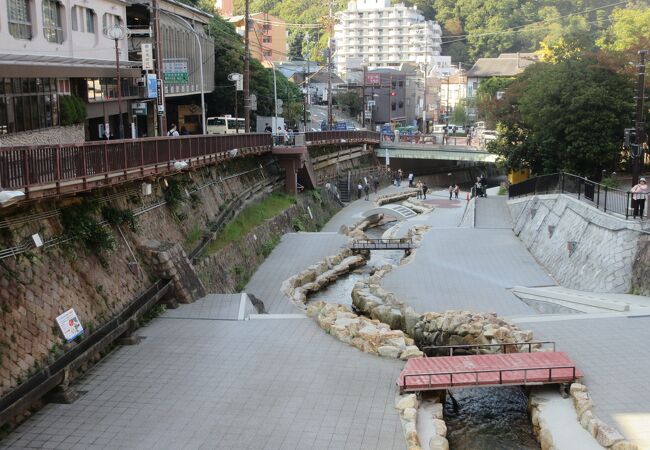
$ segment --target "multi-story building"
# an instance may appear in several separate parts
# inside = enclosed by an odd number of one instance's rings
[[[467,96],[467,75],[464,70],[460,70],[456,73],[448,76],[439,80],[438,87],[439,109],[440,114],[439,117],[441,118],[450,116],[453,112],[455,108],[465,100]]]
[[[344,75],[349,71],[365,65],[369,68],[390,67],[398,68],[402,63],[409,62],[423,64],[430,68],[437,66],[448,66],[450,58],[440,56],[442,29],[436,22],[426,20],[416,7],[408,7],[403,4],[392,5],[390,0],[360,0],[348,2],[347,10],[337,13],[338,20],[334,28],[335,49],[334,60],[338,73]]]
[[[53,0],[6,0],[1,3],[0,20],[0,145],[78,142],[99,134],[100,129],[91,129],[88,121],[96,121],[103,131],[107,123],[112,134],[118,129],[119,120],[117,95],[115,42],[104,35],[104,30],[115,24],[120,25],[126,22],[125,2],[118,0],[57,1]],[[122,120],[125,130],[129,131],[128,103],[139,95],[137,81],[141,70],[128,61],[126,41],[118,41],[122,81]],[[73,95],[86,104],[86,126],[61,126],[69,123],[68,108],[63,107],[63,97]]]
[[[180,131],[191,134],[201,133],[201,70],[203,74],[203,93],[213,92],[214,86],[214,40],[208,36],[206,28],[213,15],[175,0],[158,0],[160,43],[162,51],[162,74],[158,74],[158,78],[162,79],[165,104],[163,120],[167,126],[175,123]],[[155,48],[154,29],[151,0],[127,0],[129,4],[126,9],[129,34],[129,54],[131,59],[140,61],[142,57],[141,44],[152,44]],[[133,108],[134,118],[140,136],[144,135],[153,136],[155,132],[156,98],[139,100],[138,108]]]
[[[265,66],[272,67],[271,63],[288,61],[288,54],[289,50],[287,41],[288,33],[285,21],[277,17],[264,13],[256,13],[250,15],[251,19],[251,25],[249,29],[249,38],[251,55]],[[243,36],[245,32],[245,25],[244,16],[232,16],[227,20],[234,24],[238,33]]]

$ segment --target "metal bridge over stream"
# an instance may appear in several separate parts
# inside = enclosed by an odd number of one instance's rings
[[[410,251],[413,247],[413,243],[411,239],[405,238],[399,239],[357,239],[352,244],[352,251],[371,250],[401,250]]]

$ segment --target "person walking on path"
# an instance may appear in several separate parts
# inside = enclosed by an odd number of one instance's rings
[[[412,188],[413,186],[414,175],[411,171],[411,173],[409,173],[408,178],[409,184],[409,188]]]
[[[454,193],[455,199],[458,199],[460,190],[460,188],[458,184],[455,184],[454,187]]]
[[[357,189],[357,198],[360,199],[363,191],[363,186],[361,180],[358,182]]]
[[[423,199],[426,199],[426,195],[428,190],[428,187],[426,183],[424,181],[422,184],[422,191]]]
[[[416,199],[422,199],[422,182],[420,181],[419,180],[416,184],[417,191],[416,195]]]
[[[448,189],[449,193],[449,200],[452,200],[452,198],[454,191],[454,186],[452,185],[450,185]]]
[[[369,197],[370,187],[368,183],[365,183],[363,187],[363,189],[365,196],[365,200],[368,201],[369,199]]]
[[[398,169],[397,174],[397,179],[396,177],[397,184],[395,184],[399,187],[401,186],[402,174],[402,170],[400,169]]]
[[[179,136],[179,133],[175,124],[173,122],[167,134],[168,136],[177,137]]]
[[[642,177],[639,179],[639,183],[633,187],[632,186],[631,192],[633,193],[632,197],[633,205],[633,218],[637,218],[637,215],[641,219],[643,219],[644,209],[646,199],[648,195],[649,191],[646,179]]]
[[[379,184],[380,184],[378,176],[374,176],[373,179],[373,183],[374,193],[377,194],[378,192]]]

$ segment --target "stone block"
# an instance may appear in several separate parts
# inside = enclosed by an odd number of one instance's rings
[[[438,419],[433,419],[433,424],[437,435],[441,436],[446,437],[447,431],[446,422],[445,424],[444,420]]]
[[[606,447],[611,447],[616,443],[625,439],[617,430],[601,421],[600,420],[596,427],[596,439],[601,446]]]
[[[397,359],[400,355],[400,349],[396,347],[392,346],[385,345],[377,348],[377,353],[378,351],[379,356]]]
[[[444,437],[439,435],[436,435],[429,440],[429,449],[432,450],[449,450],[449,444],[448,440]]]
[[[610,448],[613,450],[640,450],[638,446],[637,445],[625,440],[617,442]]]
[[[406,395],[402,395],[397,397],[395,403],[395,408],[399,410],[404,410],[408,408],[417,408],[418,403],[417,402],[417,398],[415,394],[408,394]]]
[[[417,412],[418,411],[414,408],[407,408],[402,411],[402,416],[405,420],[413,422],[416,420]]]

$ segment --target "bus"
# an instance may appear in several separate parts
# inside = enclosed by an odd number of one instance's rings
[[[245,129],[245,119],[241,118],[234,118],[231,116],[227,115],[223,117],[211,117],[207,118],[207,134],[222,134],[243,133]]]

